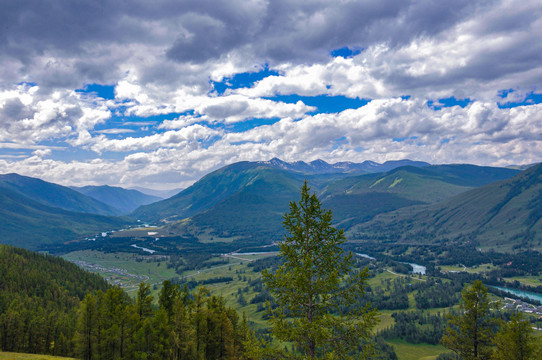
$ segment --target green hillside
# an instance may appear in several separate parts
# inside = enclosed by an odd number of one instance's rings
[[[423,168],[419,168],[410,166],[398,168],[389,172],[349,177],[329,184],[321,196],[324,201],[328,198],[339,195],[347,195],[371,193],[380,193],[395,194],[404,198],[419,202],[433,203],[463,192],[492,182],[509,178],[520,172],[516,170],[502,168],[482,167],[471,165],[438,165]]]
[[[129,219],[72,212],[44,205],[16,192],[0,187],[0,220],[2,224],[0,228],[0,243],[13,245],[31,249],[40,249],[47,245],[72,240],[83,235],[94,234],[124,226],[129,223]]]
[[[410,242],[431,242],[445,240],[453,240],[462,242],[473,241],[482,247],[509,250],[531,246],[542,248],[542,164],[539,164],[509,179],[494,183],[469,191],[435,204],[402,209],[387,214],[383,214],[374,219],[351,230],[351,237],[362,238],[379,233],[381,237],[394,238],[401,238]]]
[[[246,162],[241,162],[222,168],[207,175],[191,186],[171,198],[138,208],[130,215],[135,218],[151,221],[155,221],[167,218],[173,220],[188,217],[208,208],[217,203],[230,196],[244,187],[251,179],[251,173],[246,174],[246,170],[257,168],[257,164]]]
[[[200,238],[202,233],[211,233],[220,238],[251,237],[265,238],[270,240],[282,237],[282,216],[287,208],[290,201],[296,198],[303,180],[285,171],[262,167],[256,167],[244,171],[235,178],[236,182],[234,186],[238,191],[214,205],[210,208],[191,217],[190,222],[191,227],[196,227],[197,232],[192,234]],[[175,233],[183,232],[186,221],[169,225],[166,228]]]
[[[307,179],[313,190],[318,193],[325,207],[333,210],[335,223],[346,229],[354,225],[368,221],[378,214],[416,205],[436,202],[464,192],[478,186],[515,175],[517,170],[466,165],[444,165],[421,168],[409,166],[394,169],[390,172],[353,176],[343,173],[331,173],[307,175],[289,170],[283,170],[261,163],[242,162],[225,167],[206,176],[192,186],[172,198],[139,208],[130,215],[145,221],[156,221],[164,219],[168,222],[165,230],[171,234],[182,235],[189,234],[204,242],[215,241],[230,241],[241,238],[259,239],[261,243],[279,239],[282,235],[281,217],[287,209],[289,201],[295,199],[303,180]]]
[[[0,245],[0,302],[0,351],[40,353],[60,355],[71,355],[73,351],[73,346],[71,342],[75,332],[76,312],[79,303],[87,293],[96,290],[104,290],[108,288],[106,282],[99,276],[81,270],[77,266],[62,259],[51,256],[45,256],[25,250],[4,245]]]
[[[238,193],[249,187],[255,188],[254,183],[261,179],[261,172],[281,174],[282,182],[286,176],[297,181],[302,181],[303,175],[292,173],[251,162],[240,162],[222,168],[207,175],[190,187],[182,191],[178,194],[168,199],[145,206],[139,208],[130,215],[133,217],[149,221],[155,221],[163,219],[174,220],[178,220],[195,215],[212,207],[233,196],[237,196]],[[272,180],[268,182],[270,187],[264,191],[273,191]],[[280,189],[280,185],[278,185],[277,189]]]
[[[47,206],[54,207],[70,211],[102,215],[120,215],[119,211],[112,207],[91,197],[87,196],[67,187],[47,182],[40,179],[13,174],[0,175],[0,188],[6,189],[14,192]]]
[[[123,214],[127,214],[134,210],[140,206],[150,204],[154,202],[162,200],[162,198],[145,194],[135,190],[129,190],[118,187],[114,187],[105,185],[103,186],[95,186],[75,187],[71,188],[79,192],[118,210],[119,213]]]

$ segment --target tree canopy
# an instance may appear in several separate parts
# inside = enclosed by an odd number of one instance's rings
[[[480,280],[476,280],[473,284],[464,288],[462,292],[461,313],[458,315],[452,315],[448,317],[448,325],[445,334],[442,339],[442,344],[460,356],[463,360],[491,359],[492,353],[492,339],[496,329],[497,321],[490,313],[490,304],[487,289]]]
[[[274,273],[264,269],[262,276],[267,288],[274,297],[277,305],[275,309],[270,309],[273,334],[281,341],[293,342],[306,358],[337,358],[342,359],[367,357],[372,351],[372,330],[377,322],[375,310],[368,305],[362,307],[356,306],[359,298],[363,295],[365,282],[368,275],[368,268],[356,272],[351,252],[346,255],[340,246],[346,241],[343,231],[332,226],[332,212],[321,208],[321,204],[316,195],[310,193],[310,188],[306,181],[301,190],[301,199],[297,202],[290,202],[289,213],[284,215],[283,224],[287,233],[279,245],[282,263]]]

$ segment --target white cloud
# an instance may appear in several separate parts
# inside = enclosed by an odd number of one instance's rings
[[[136,131],[131,129],[114,128],[110,128],[110,129],[97,130],[96,132],[102,134],[116,134],[133,133]]]
[[[104,104],[89,103],[72,91],[56,91],[42,95],[38,86],[30,86],[22,84],[12,89],[0,92],[0,141],[11,141],[26,144],[33,144],[48,139],[60,139],[78,132],[88,130],[110,118],[110,112]]]
[[[70,179],[73,183],[152,184],[164,181],[171,187],[189,183],[208,171],[238,160],[261,160],[276,156],[289,160],[363,161],[367,159],[381,161],[406,157],[433,162],[468,162],[497,165],[542,161],[541,104],[500,110],[497,103],[522,102],[530,92],[542,90],[542,42],[537,40],[542,32],[542,7],[539,1],[433,1],[415,2],[388,0],[377,2],[351,1],[239,1],[220,3],[211,0],[187,1],[162,0],[159,4],[139,1],[128,4],[116,1],[80,2],[62,12],[53,11],[63,3],[53,0],[30,7],[21,1],[0,15],[0,115],[0,168],[61,182]],[[366,106],[333,114],[306,115],[317,110],[300,102],[292,104],[262,98],[278,94],[345,96],[372,99]],[[211,83],[242,72],[262,70],[267,67],[281,75],[267,77],[248,88],[231,89],[219,96]],[[64,149],[74,153],[89,149],[99,155],[115,152],[114,159],[61,161],[49,149]],[[73,91],[94,83],[115,85],[115,100],[105,100]],[[467,107],[429,109],[427,101],[454,96],[473,100]],[[351,58],[332,58],[328,51],[346,46],[364,50]],[[250,119],[281,119],[271,125],[258,126],[257,120],[241,124]],[[36,150],[27,158],[8,152],[14,149]],[[503,100],[497,93],[512,88]]]
[[[109,139],[103,135],[95,137],[89,140],[91,149],[97,153],[101,153],[105,151],[120,152],[125,152],[143,150],[150,150],[163,147],[168,148],[196,148],[202,145],[200,143],[210,139],[214,136],[219,136],[221,131],[211,129],[197,124],[195,124],[175,131],[173,130],[161,133],[143,137],[127,137],[123,139]]]
[[[32,154],[37,157],[39,158],[43,158],[51,155],[52,151],[51,149],[37,149],[39,150],[35,150]]]

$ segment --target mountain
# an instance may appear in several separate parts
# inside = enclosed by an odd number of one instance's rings
[[[354,224],[366,221],[378,214],[418,204],[437,202],[479,186],[498,180],[507,179],[520,171],[508,169],[485,167],[470,165],[435,165],[421,168],[408,166],[397,168],[389,172],[349,177],[332,182],[320,194],[323,205],[333,210],[336,221],[344,228],[348,228]]]
[[[235,187],[237,191],[221,193],[221,200],[185,220],[166,225],[166,229],[173,233],[188,233],[198,238],[202,241],[230,241],[237,238],[248,238],[260,242],[264,239],[268,241],[279,240],[283,235],[282,223],[282,217],[288,208],[289,202],[298,198],[300,188],[304,179],[282,170],[257,166],[252,168],[247,168],[236,176]],[[232,169],[228,168],[225,172],[231,174]]]
[[[428,243],[442,241],[473,242],[484,248],[491,248],[504,250],[532,246],[541,248],[542,240],[542,164],[538,164],[508,179],[492,183],[460,194],[435,204],[411,207],[380,215],[373,220],[352,228],[349,235],[356,238],[368,238],[378,233],[381,238],[399,238],[403,241]]]
[[[379,167],[383,166],[387,168],[402,164],[411,164],[415,166],[429,166],[427,163],[404,160],[382,164],[367,161],[360,164],[345,162],[329,164],[322,160],[318,160],[308,163],[300,161],[291,164],[275,158],[268,161],[254,162],[240,162],[226,166],[207,175],[193,185],[168,199],[146,206],[142,206],[134,211],[131,216],[149,221],[155,221],[163,219],[176,220],[192,216],[211,207],[239,191],[249,183],[256,173],[256,169],[272,169],[282,171],[290,177],[299,181],[306,178],[311,180],[311,185],[315,185],[345,177],[357,172],[377,172]]]
[[[68,211],[60,208],[48,206],[34,200],[4,186],[0,186],[0,221],[2,225],[0,229],[0,243],[13,245],[35,250],[42,249],[50,244],[73,240],[84,235],[93,234],[125,226],[129,223],[129,219]],[[74,192],[79,195],[84,195]]]
[[[366,161],[362,163],[344,162],[339,162],[331,164],[319,159],[308,163],[301,161],[291,163],[285,162],[277,158],[274,158],[268,161],[257,162],[258,164],[271,167],[278,169],[306,174],[346,173],[370,173],[390,171],[398,167],[406,166],[423,167],[431,165],[425,162],[406,160],[388,161],[383,164],[371,161]]]
[[[215,171],[205,176],[194,184],[171,198],[138,208],[129,216],[148,221],[156,221],[164,219],[171,221],[183,219],[197,214],[210,208],[235,195],[253,183],[259,177],[262,170],[264,170],[268,173],[281,173],[285,176],[289,176],[294,178],[298,178],[296,183],[299,183],[301,178],[296,174],[292,174],[254,162],[240,162],[225,167]],[[271,185],[270,189],[274,189]]]
[[[507,179],[519,173],[519,170],[502,168],[486,167],[464,164],[455,165],[434,165],[421,168],[409,166],[397,168],[387,172],[349,177],[329,183],[321,195],[323,199],[340,194],[358,194],[374,192],[398,194],[403,197],[413,200],[429,203],[436,202],[470,189],[488,184],[492,182]]]
[[[129,188],[129,190],[135,190],[147,195],[158,197],[162,199],[166,199],[171,197],[179,193],[182,189],[159,190],[158,190],[135,186],[136,187]]]
[[[354,176],[348,173],[304,174],[298,171],[287,170],[266,162],[239,162],[225,167],[209,174],[190,187],[169,199],[138,208],[130,216],[147,221],[167,221],[166,229],[172,234],[189,234],[205,241],[229,240],[236,238],[258,238],[267,240],[280,238],[282,233],[281,216],[287,211],[289,202],[298,198],[301,185],[306,178],[313,190],[317,193],[325,207],[333,211],[336,224],[346,229],[371,219],[377,214],[415,205],[433,203],[493,181],[508,178],[518,173],[517,170],[466,165],[447,165],[419,167],[406,166],[384,173],[377,173]]]
[[[110,206],[118,210],[121,214],[125,214],[129,213],[142,205],[147,205],[157,201],[162,200],[162,198],[145,194],[136,190],[129,190],[118,187],[104,185],[102,186],[71,187],[72,189]]]
[[[67,187],[47,182],[40,179],[29,177],[12,173],[8,174],[0,175],[0,188],[8,190],[30,199],[41,204],[48,206],[75,212],[103,215],[118,215],[121,213],[117,209]]]

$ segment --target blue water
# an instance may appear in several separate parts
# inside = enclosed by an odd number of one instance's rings
[[[496,288],[507,293],[526,298],[542,302],[542,295],[536,293],[523,291],[521,290],[506,288],[497,286],[493,286]]]
[[[366,254],[360,253],[354,253],[357,255],[361,257],[362,257],[372,260],[376,260],[375,258],[370,256]]]
[[[412,274],[418,274],[425,275],[426,273],[426,267],[418,264],[412,263],[407,263],[410,264],[413,268]],[[370,256],[366,254],[360,253],[356,253],[356,255],[372,260],[376,260],[375,258]]]
[[[424,266],[412,263],[408,263],[413,267],[413,269],[412,273],[414,274],[418,274],[425,275],[426,273],[426,267]]]

